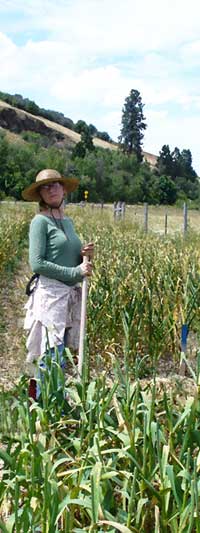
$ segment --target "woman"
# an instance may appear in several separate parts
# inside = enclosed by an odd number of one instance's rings
[[[64,361],[63,352],[66,345],[77,350],[79,341],[81,290],[80,284],[84,276],[92,276],[92,265],[90,261],[93,255],[93,242],[83,247],[79,238],[75,231],[71,219],[64,215],[64,195],[76,189],[78,185],[78,180],[74,178],[70,179],[62,177],[56,170],[46,169],[39,172],[34,183],[23,191],[22,196],[25,200],[39,202],[40,213],[35,216],[30,224],[29,243],[29,262],[36,279],[35,285],[25,306],[27,310],[24,327],[29,331],[27,342],[28,355],[27,362],[32,363],[39,359],[39,369],[46,367],[44,355],[49,349],[55,360],[55,346],[59,358],[60,366],[64,369]],[[30,395],[35,398],[34,381],[31,381],[31,388]],[[90,258],[88,262],[83,262],[83,256]],[[37,386],[37,398],[40,391]]]

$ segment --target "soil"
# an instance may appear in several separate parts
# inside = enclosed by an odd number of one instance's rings
[[[13,387],[20,375],[26,371],[25,358],[26,354],[25,345],[25,337],[23,328],[24,316],[25,315],[24,306],[27,299],[25,292],[25,288],[31,274],[27,262],[27,250],[24,250],[23,257],[18,266],[17,271],[11,273],[1,280],[0,291],[0,366],[1,370],[0,375],[0,387],[2,388],[9,389]]]

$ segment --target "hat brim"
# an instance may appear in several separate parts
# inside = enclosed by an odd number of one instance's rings
[[[66,178],[62,177],[60,178],[51,178],[42,180],[34,183],[22,191],[22,198],[27,201],[40,201],[41,197],[39,191],[40,186],[45,185],[52,182],[58,182],[62,184],[64,188],[65,193],[69,193],[72,192],[77,189],[77,188],[79,184],[79,180],[76,178]]]

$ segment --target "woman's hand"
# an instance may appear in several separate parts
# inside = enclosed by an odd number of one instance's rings
[[[81,255],[83,256],[87,256],[89,259],[89,260],[93,259],[94,253],[94,243],[91,242],[87,244],[83,246],[83,247],[81,251]]]
[[[92,263],[91,263],[88,261],[84,261],[80,266],[82,275],[85,276],[91,276],[92,274]]]

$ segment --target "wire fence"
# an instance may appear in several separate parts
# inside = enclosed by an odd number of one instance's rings
[[[131,224],[137,225],[147,233],[152,231],[153,232],[164,235],[175,233],[177,232],[186,235],[191,230],[196,232],[200,232],[200,209],[189,209],[187,203],[183,204],[182,208],[171,206],[153,206],[146,203],[142,204],[131,205],[124,202],[116,202],[113,204],[101,203],[90,203],[86,201],[78,203],[67,202],[66,207],[74,208],[87,209],[89,213],[94,214],[96,213],[104,215],[105,213],[109,214],[109,218],[117,222],[122,221]],[[26,210],[34,206],[37,213],[37,204],[18,201],[0,201],[1,212],[12,210],[13,206],[26,209]]]
[[[147,233],[151,231],[165,235],[178,232],[186,235],[190,230],[198,232],[200,231],[200,210],[194,209],[188,209],[187,203],[184,203],[182,208],[178,208],[173,206],[151,206],[146,203],[134,205],[125,204],[125,202],[115,202],[114,204],[94,203],[82,202],[78,204],[67,204],[69,205],[87,209],[92,213],[98,212],[104,214],[109,212],[111,217],[116,222],[121,221],[136,224]]]

